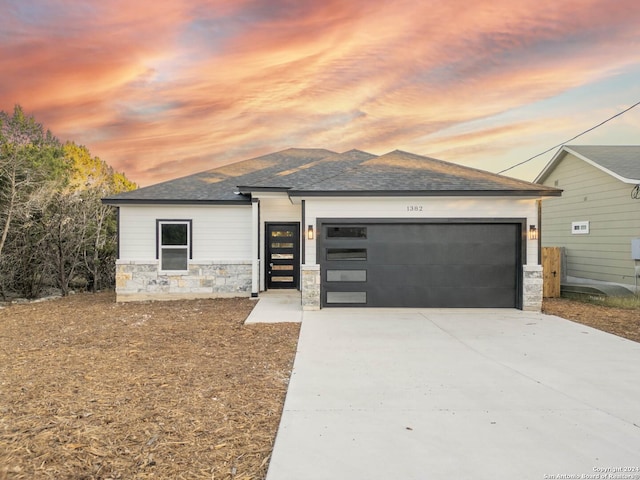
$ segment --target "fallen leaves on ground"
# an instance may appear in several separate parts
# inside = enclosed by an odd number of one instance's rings
[[[543,304],[543,312],[547,314],[554,315],[570,320],[607,332],[638,342],[640,342],[640,310],[609,307],[562,298],[545,298]]]
[[[13,305],[0,309],[0,479],[146,479],[150,478],[236,480],[263,479],[266,473],[290,375],[299,331],[299,324],[243,325],[255,302],[247,298],[117,304],[112,293],[77,295],[45,302]],[[544,299],[544,312],[572,320],[640,342],[640,311],[606,307],[564,299]]]
[[[0,479],[144,479],[148,478],[195,479],[263,479],[266,473],[294,357],[299,330],[298,324],[243,325],[255,302],[247,298],[116,304],[113,293],[76,295],[53,301],[8,306],[0,311]]]

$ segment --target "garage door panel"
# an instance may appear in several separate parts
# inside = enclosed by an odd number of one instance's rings
[[[481,226],[475,231],[470,225],[428,225],[411,225],[404,232],[403,225],[370,227],[370,239],[367,244],[368,250],[368,260],[369,264],[424,265],[441,264],[445,265],[460,264],[479,265],[486,262],[488,257],[495,264],[513,265],[516,252],[513,231],[504,231],[500,227],[497,231],[487,230]],[[498,257],[495,252],[501,252]]]
[[[437,288],[432,291],[430,297],[431,307],[436,308],[450,308],[454,307],[463,308],[513,308],[513,290],[508,288],[494,288],[476,287],[467,289],[462,292],[456,292],[450,289],[444,288]]]
[[[375,245],[368,247],[367,258],[368,265],[450,265],[454,264],[469,265],[484,265],[489,258],[492,264],[513,265],[516,254],[515,249],[512,245],[471,243],[465,246],[433,244],[418,246],[407,244],[402,244],[392,247],[384,247]],[[495,251],[501,251],[501,256],[496,256]]]
[[[392,282],[398,287],[423,289],[437,287],[443,287],[459,289],[476,287],[480,284],[486,287],[515,288],[516,280],[513,269],[508,266],[492,265],[482,265],[471,268],[465,265],[433,265],[426,267],[422,265],[369,265],[366,269],[366,278],[369,283],[384,285],[389,290],[388,282]]]
[[[423,300],[423,305],[411,305],[416,308],[513,308],[513,290],[508,288],[490,288],[478,287],[457,291],[444,287],[437,287],[426,290],[418,289],[413,291],[409,290],[402,291],[392,295],[387,295],[383,292],[372,291],[366,292],[370,299],[366,306],[375,307],[396,307],[403,308],[414,301],[415,295],[420,295]]]
[[[520,257],[520,224],[483,223],[418,223],[414,224],[392,223],[366,224],[366,238],[323,238],[320,256],[322,277],[323,305],[327,306],[327,292],[363,292],[357,295],[329,295],[334,300],[357,298],[361,305],[366,299],[366,306],[391,307],[516,307],[519,287]],[[348,273],[356,269],[360,273]]]
[[[457,288],[475,288],[479,286],[505,288],[515,288],[516,282],[514,272],[512,267],[507,265],[485,265],[472,266],[466,265],[439,265],[434,267],[434,286]]]

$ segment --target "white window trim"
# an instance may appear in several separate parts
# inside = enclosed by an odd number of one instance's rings
[[[192,219],[158,219],[156,222],[156,258],[158,261],[158,271],[162,274],[183,274],[188,273],[188,269],[192,256]],[[165,249],[185,249],[185,246],[187,251],[187,269],[183,270],[162,270],[162,251]],[[162,225],[166,225],[168,224],[183,224],[187,226],[187,245],[162,245]]]
[[[571,223],[571,234],[574,235],[585,235],[590,233],[590,222],[588,221],[575,221]]]

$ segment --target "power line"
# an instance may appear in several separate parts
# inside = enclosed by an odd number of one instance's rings
[[[640,105],[640,101],[639,101],[622,111],[614,115],[594,126],[571,138],[542,152],[527,159],[521,162],[511,166],[497,173],[501,174],[531,161],[532,160],[564,145],[585,134],[590,132],[612,120],[615,118],[620,116],[634,108]]]

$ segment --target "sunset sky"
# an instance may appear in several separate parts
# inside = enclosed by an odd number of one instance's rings
[[[640,101],[640,3],[636,0],[385,0],[264,0],[0,0],[0,110],[11,111],[17,103],[60,138],[88,146],[92,152],[142,186],[291,147],[319,147],[341,152],[355,148],[378,154],[399,149],[496,172],[560,143]],[[577,144],[640,144],[640,106],[573,142]],[[531,181],[553,154],[549,154],[507,173]]]

